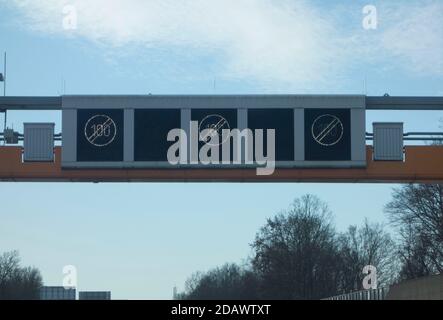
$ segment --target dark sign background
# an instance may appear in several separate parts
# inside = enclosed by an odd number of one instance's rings
[[[198,121],[199,125],[207,117],[211,115],[217,115],[221,116],[226,119],[229,124],[231,130],[237,128],[237,109],[192,109],[191,112],[191,117],[192,121]],[[219,150],[219,160],[222,161],[222,147],[220,143]],[[230,156],[231,162],[233,159],[233,153],[232,138],[231,141],[231,152]],[[200,141],[199,144],[199,150],[205,143]],[[219,135],[219,140],[221,143],[221,138]],[[201,129],[207,129],[206,127]]]
[[[124,160],[123,136],[124,132],[124,111],[120,109],[79,109],[77,113],[77,162],[120,162]],[[350,109],[305,109],[305,161],[351,161],[351,114]],[[172,143],[167,141],[167,134],[172,129],[181,127],[180,109],[141,109],[135,110],[134,119],[134,161],[167,161],[167,151]],[[249,109],[248,114],[248,129],[276,129],[276,161],[294,161],[294,142],[293,109]],[[237,109],[192,109],[191,114],[191,120],[200,122],[209,115],[219,115],[228,121],[230,129],[238,128]],[[200,148],[205,143],[200,141]]]
[[[305,109],[305,160],[310,161],[351,161],[350,109]]]
[[[105,161],[114,162],[123,161],[123,147],[124,117],[122,109],[86,109],[77,111],[77,161],[81,162],[96,161]],[[92,137],[94,130],[99,131],[100,137],[94,140]],[[105,119],[111,119],[104,125],[108,128],[97,130],[98,126],[103,126]],[[85,126],[88,124],[86,131],[90,142],[85,134]],[[105,135],[102,130],[107,131]]]
[[[276,161],[294,161],[294,111],[291,109],[250,109],[248,112],[248,128],[254,131],[256,129],[276,129],[276,139],[275,143]],[[265,155],[267,155],[267,148],[266,131],[264,131],[265,151]],[[254,161],[255,159],[255,142],[254,144]]]
[[[181,128],[181,113],[180,109],[136,109],[134,116],[134,161],[167,161],[167,152],[169,148],[174,142],[168,142],[167,139],[168,132],[173,129],[177,129]]]

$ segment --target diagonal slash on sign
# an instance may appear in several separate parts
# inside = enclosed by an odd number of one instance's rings
[[[87,137],[88,141],[91,143],[92,143],[98,138],[98,134],[99,130],[97,126],[97,129],[93,132],[91,136]],[[100,130],[104,130],[111,125],[108,123],[113,121],[109,118],[102,124],[102,129]]]
[[[315,137],[314,137],[318,142],[322,142],[325,137],[334,129],[340,124],[340,121],[336,118],[331,122],[330,122],[322,132]]]
[[[227,121],[225,119],[221,119],[210,132],[206,134],[202,139],[204,141],[206,141],[206,139],[209,135],[211,138],[214,137],[217,133],[218,135],[218,129],[222,127]]]

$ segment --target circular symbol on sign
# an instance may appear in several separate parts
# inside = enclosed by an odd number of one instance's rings
[[[228,140],[229,136],[223,140],[222,134],[222,130],[227,129],[225,130],[230,130],[230,126],[227,120],[221,115],[213,114],[214,115],[209,115],[204,118],[200,123],[199,128],[200,135],[200,139],[207,144],[213,146],[221,145]],[[220,136],[219,137],[219,143],[212,142],[212,138],[216,135]],[[208,132],[202,132],[207,129],[211,130]]]
[[[312,136],[316,142],[323,146],[333,146],[340,142],[343,136],[344,130],[343,124],[341,120],[337,117],[333,115],[326,114],[318,117],[313,123],[312,128]]]
[[[103,115],[95,115],[87,121],[84,129],[84,133],[86,138],[88,142],[97,147],[103,147],[111,144],[114,140],[117,132],[117,128],[115,122],[109,116]]]

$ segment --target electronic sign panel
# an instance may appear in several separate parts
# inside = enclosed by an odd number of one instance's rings
[[[62,96],[62,169],[94,168],[99,169],[190,169],[209,168],[216,170],[220,168],[256,168],[274,163],[276,168],[362,168],[366,166],[365,115],[365,97],[357,95],[274,95],[204,96]],[[202,155],[214,153],[218,150],[219,156],[202,159]],[[268,142],[270,129],[275,130],[275,136]],[[245,157],[246,148],[254,157]],[[241,140],[240,148],[232,143]],[[231,151],[229,157],[225,157],[227,150]],[[179,155],[171,161],[170,155]],[[227,138],[222,134],[231,131]],[[235,130],[241,135],[233,136]],[[261,130],[262,136],[256,135]]]
[[[223,130],[231,130],[237,128],[237,109],[192,109],[191,114],[191,120],[194,121],[198,124],[198,134],[199,140],[198,146],[199,150],[206,144],[214,147],[218,146],[219,152],[219,161],[222,161],[222,145],[228,142],[227,140],[231,138],[222,137]],[[233,160],[233,147],[231,144],[230,149],[230,154],[229,158]],[[212,139],[212,135],[217,135],[219,139]],[[204,132],[208,129],[213,130],[213,132]],[[209,156],[211,153],[209,150]]]
[[[77,161],[83,162],[86,161],[103,161],[107,162],[112,161],[123,161],[123,134],[124,130],[123,113],[123,109],[90,109],[86,110],[79,110],[77,116]]]
[[[276,161],[294,161],[294,109],[250,109],[248,112],[248,128],[252,130],[263,129],[275,129],[275,139]],[[264,148],[266,154],[267,152],[267,144],[266,142]]]
[[[168,142],[166,138],[170,130],[181,127],[181,113],[180,109],[138,109],[134,111],[134,161],[144,161],[167,162],[167,149],[171,146],[171,142]]]
[[[306,109],[304,113],[305,115],[305,160],[320,161],[351,161],[351,130],[350,109]]]

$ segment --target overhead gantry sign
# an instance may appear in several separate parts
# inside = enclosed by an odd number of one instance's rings
[[[247,164],[247,149],[252,160],[259,158],[275,162],[275,168],[353,168],[366,166],[365,139],[365,98],[361,96],[280,96],[258,97],[251,96],[229,97],[182,96],[162,97],[137,96],[119,97],[88,96],[84,97],[68,96],[63,98],[63,135],[62,168],[137,168],[162,169],[193,168],[242,168]],[[168,156],[175,143],[179,143],[176,150],[182,160],[176,165]],[[208,153],[211,161],[200,161]],[[249,165],[261,166],[253,160]],[[234,131],[238,137],[232,137]]]
[[[443,181],[443,150],[439,147],[403,147],[403,127],[397,123],[374,123],[374,147],[366,145],[366,113],[369,98],[357,95],[178,96],[64,96],[58,101],[62,112],[62,146],[53,148],[54,133],[53,124],[25,124],[24,147],[0,147],[0,179],[19,181],[174,181],[289,182],[297,181],[320,182],[424,182]],[[36,105],[37,101],[24,98],[4,98],[0,103],[6,109],[45,109],[43,105]],[[401,107],[398,100],[372,100],[375,110],[394,101]],[[50,98],[40,98],[52,102],[48,109],[55,109],[56,101]],[[401,101],[408,109],[413,105],[411,101]]]

